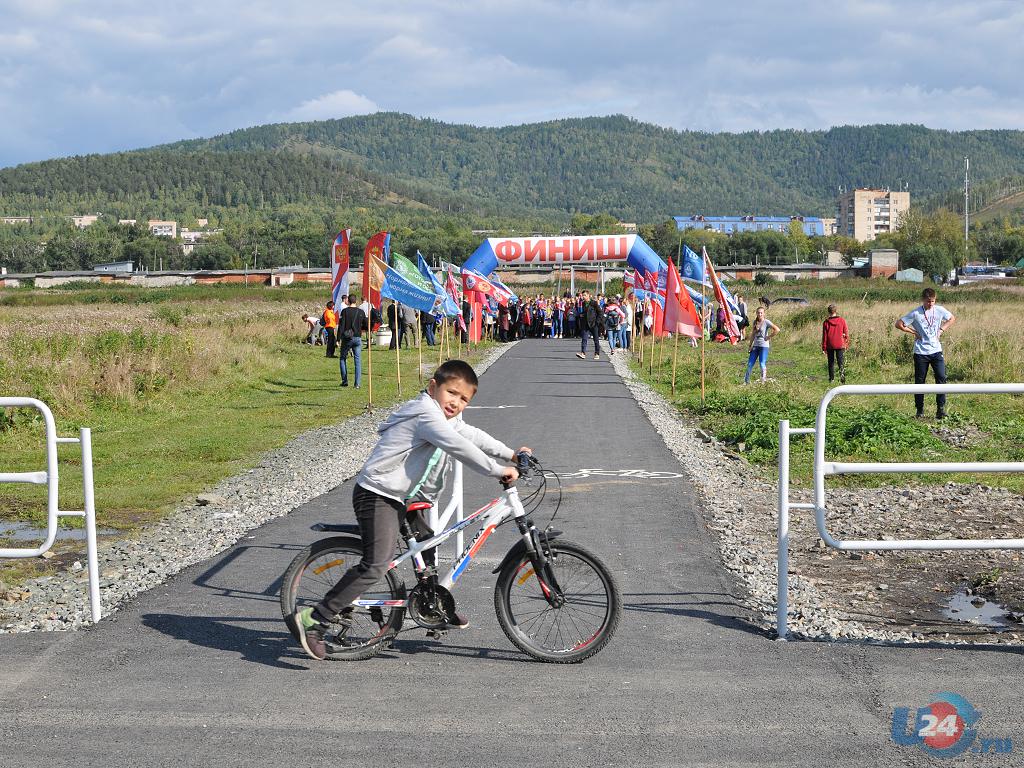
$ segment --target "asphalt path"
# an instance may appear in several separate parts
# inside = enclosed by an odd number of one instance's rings
[[[940,691],[958,692],[981,710],[980,736],[1024,739],[1018,682],[1020,652],[988,647],[904,647],[776,641],[749,621],[733,580],[721,565],[690,481],[606,361],[578,360],[571,341],[526,341],[514,346],[488,371],[466,419],[514,446],[529,444],[550,468],[579,475],[581,469],[638,470],[670,476],[591,474],[567,479],[557,527],[604,558],[618,577],[625,605],[619,629],[609,647],[580,665],[534,663],[508,643],[493,614],[493,569],[513,539],[508,525],[494,535],[454,592],[460,609],[471,617],[472,628],[433,641],[420,629],[404,631],[390,651],[365,662],[316,662],[302,655],[279,618],[279,577],[299,547],[319,537],[309,527],[317,521],[351,521],[351,482],[258,529],[220,556],[184,571],[86,632],[0,636],[0,766],[272,765],[445,766],[477,765],[560,766],[934,765],[937,760],[916,747],[894,745],[890,737],[893,708],[924,706]],[[1011,755],[971,754],[942,764],[1023,765],[1024,740]],[[474,507],[499,493],[493,480],[467,475],[467,503]]]

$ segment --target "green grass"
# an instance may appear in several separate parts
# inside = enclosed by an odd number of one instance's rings
[[[180,502],[223,478],[252,467],[264,452],[279,447],[304,430],[337,422],[364,411],[368,390],[365,369],[362,389],[339,387],[338,360],[325,358],[322,348],[284,343],[273,350],[275,367],[249,378],[221,379],[208,386],[161,395],[134,407],[106,404],[95,408],[83,425],[92,429],[98,525],[106,527],[133,529],[155,521]],[[43,468],[42,431],[35,422],[0,431],[0,453],[13,471]],[[0,505],[15,513],[2,516],[39,523],[45,522],[45,493],[43,489],[0,485]],[[374,351],[373,401],[378,408],[398,401],[394,352]],[[80,463],[73,446],[62,448],[61,502],[63,508],[81,508]],[[403,397],[411,397],[420,388],[414,350],[403,353]],[[424,366],[437,364],[436,349],[425,348]],[[74,424],[64,423],[59,426],[60,434],[77,434]]]
[[[747,358],[746,342],[735,346],[706,344],[706,400],[701,406],[699,352],[680,342],[675,395],[671,392],[673,342],[663,342],[651,371],[650,345],[643,365],[633,364],[639,374],[679,409],[697,418],[703,427],[734,447],[742,443],[749,461],[769,475],[777,469],[779,420],[789,419],[792,427],[812,427],[821,396],[829,389],[825,357],[820,348],[820,325],[825,309],[820,305],[771,312],[772,318],[783,330],[770,351],[768,384],[741,385]],[[969,431],[969,445],[957,448],[942,439],[934,419],[915,420],[912,396],[839,397],[830,405],[827,422],[826,459],[854,461],[1024,461],[1024,398],[1007,395],[950,395],[946,428]],[[975,306],[957,310],[958,326],[944,337],[949,382],[1019,381],[1024,368],[1020,343],[1000,325],[1006,309],[1001,301],[990,306]],[[890,329],[904,305],[881,301],[870,307],[852,308],[853,343],[847,355],[847,383],[912,383],[912,339]],[[829,478],[829,485],[904,485],[908,482],[940,483],[948,481],[979,482],[1024,491],[1024,476],[1017,474],[965,475],[931,474],[927,475],[866,475]],[[811,437],[791,438],[791,472],[796,485],[810,483],[813,458]],[[926,414],[934,414],[934,396],[926,398]]]

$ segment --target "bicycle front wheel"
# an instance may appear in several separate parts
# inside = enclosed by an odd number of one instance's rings
[[[347,570],[362,559],[362,543],[357,537],[333,537],[315,542],[298,553],[282,577],[280,600],[282,615],[286,618],[291,617],[298,608],[316,606]],[[369,658],[380,652],[400,630],[404,619],[404,608],[392,606],[358,607],[334,618],[325,633],[329,660],[353,660]],[[360,599],[398,602],[406,599],[405,586],[393,571],[388,571],[382,582],[374,587],[374,591],[361,595]]]
[[[562,593],[565,602],[559,607],[552,606],[545,596],[529,553],[508,562],[499,575],[495,589],[495,607],[499,623],[509,639],[524,652],[541,661],[557,663],[575,663],[590,657],[602,650],[611,639],[621,616],[621,599],[617,585],[603,562],[586,548],[567,541],[552,541],[547,556],[549,568]]]

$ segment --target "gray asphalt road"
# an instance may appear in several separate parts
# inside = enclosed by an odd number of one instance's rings
[[[981,736],[1021,738],[1021,705],[1016,686],[1020,652],[985,648],[911,648],[776,642],[747,622],[729,575],[721,568],[688,479],[591,476],[568,480],[558,527],[600,554],[615,570],[626,602],[622,622],[611,646],[582,665],[560,666],[532,662],[510,645],[494,619],[492,570],[512,539],[504,527],[487,543],[482,557],[456,589],[456,598],[474,626],[437,642],[420,630],[403,633],[392,651],[364,663],[316,663],[299,653],[278,616],[278,578],[298,547],[318,537],[308,527],[317,520],[352,520],[350,483],[257,530],[219,558],[185,571],[88,632],[0,637],[0,766],[270,765],[451,766],[473,765],[562,766],[627,765],[787,766],[933,764],[937,761],[915,747],[895,747],[890,738],[892,710],[928,704],[939,691],[957,691],[982,711]],[[530,444],[550,467],[566,472],[589,468],[682,472],[607,362],[578,361],[572,342],[525,341],[510,350],[486,375],[467,419],[513,445]],[[467,500],[479,503],[498,494],[492,482],[470,475]],[[957,761],[995,765],[1022,764],[1017,753],[997,756],[969,754]]]

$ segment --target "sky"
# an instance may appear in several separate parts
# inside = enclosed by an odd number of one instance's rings
[[[543,2],[504,0],[389,2],[234,2],[181,0],[147,3],[114,1],[0,0],[0,167],[63,156],[138,148],[268,123],[328,119],[385,110],[480,126],[514,125],[569,117],[620,114],[678,130],[739,131],[909,122],[944,129],[1024,128],[1024,4],[1017,0],[957,2],[838,0],[807,2],[630,2],[626,0]]]

